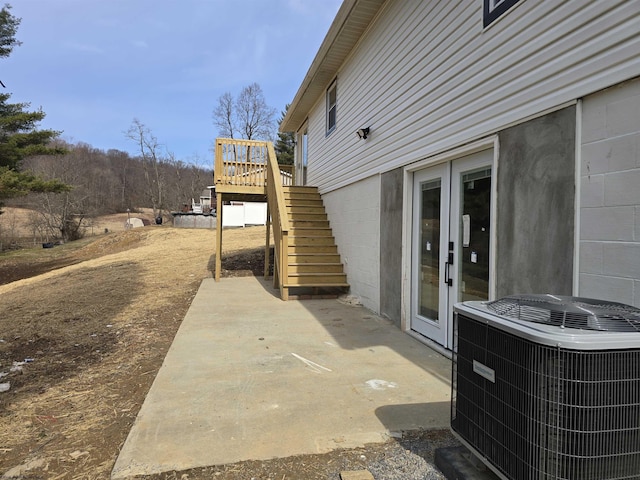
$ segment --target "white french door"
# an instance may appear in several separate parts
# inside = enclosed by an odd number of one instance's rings
[[[490,282],[491,192],[493,150],[487,150],[415,172],[413,182],[413,203],[411,277],[411,315],[410,328],[447,348],[452,348],[452,332],[453,305],[460,301],[488,299]]]

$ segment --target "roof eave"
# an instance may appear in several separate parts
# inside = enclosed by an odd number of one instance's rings
[[[318,99],[318,89],[324,89],[336,76],[341,65],[358,42],[386,0],[344,0],[331,25],[315,57],[279,127],[279,132],[290,132],[297,131],[307,118],[310,110]]]

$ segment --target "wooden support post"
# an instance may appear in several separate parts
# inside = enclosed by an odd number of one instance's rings
[[[216,241],[216,252],[215,271],[215,275],[214,277],[216,282],[220,281],[221,271],[222,240],[222,229],[223,231],[222,222],[223,209],[222,206],[222,194],[218,193],[216,194],[217,206],[216,214],[217,216]]]
[[[274,264],[273,287],[275,289],[279,289],[281,285],[280,279],[282,270],[281,267],[282,243],[281,232],[280,234],[280,238],[276,238],[275,241],[276,242],[274,254]]]
[[[279,265],[277,264],[278,260],[276,257],[277,257],[276,252],[274,252],[274,262],[273,283],[273,288],[278,290],[279,286]]]
[[[271,225],[269,204],[267,202],[266,225],[266,244],[265,249],[264,272],[264,278],[267,279],[269,275],[269,264],[270,242],[270,229]]]
[[[281,298],[284,302],[288,300],[288,293],[289,289],[285,285],[286,282],[288,282],[288,260],[288,232],[281,232],[281,246],[280,277],[280,281],[279,283],[281,291]]]

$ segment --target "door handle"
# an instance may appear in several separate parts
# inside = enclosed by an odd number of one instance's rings
[[[444,283],[450,287],[453,285],[453,281],[449,276],[449,268],[451,264],[449,262],[445,262],[445,271],[444,275],[445,275]]]
[[[454,262],[454,242],[449,242],[449,248],[447,262],[445,262],[445,278],[444,283],[450,287],[453,285],[453,281],[450,277],[450,267]]]

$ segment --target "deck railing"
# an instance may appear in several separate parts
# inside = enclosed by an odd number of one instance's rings
[[[257,188],[262,188],[266,187],[268,154],[268,146],[271,142],[218,138],[216,141],[214,175],[215,184],[223,187],[226,191],[237,186],[236,193],[245,193],[243,187],[247,187],[253,191]],[[294,180],[293,176],[294,170],[292,165],[279,165],[281,185],[294,185]],[[273,159],[277,166],[277,160]]]

